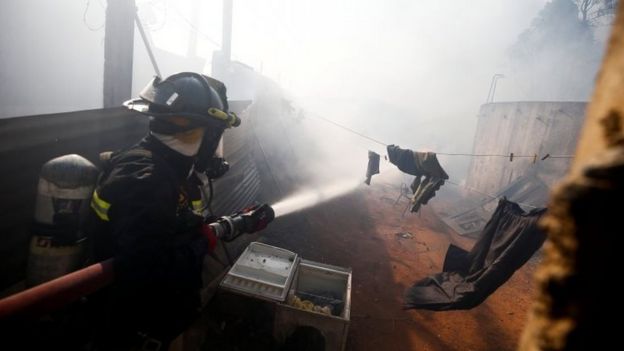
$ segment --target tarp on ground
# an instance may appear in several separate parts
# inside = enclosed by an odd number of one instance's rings
[[[479,239],[469,252],[451,244],[446,255],[442,272],[418,281],[407,291],[404,308],[409,309],[423,309],[440,311],[447,310],[470,309],[480,304],[510,278],[516,270],[526,263],[545,241],[545,233],[538,228],[537,223],[546,210],[538,208],[527,213],[517,204],[502,198]]]

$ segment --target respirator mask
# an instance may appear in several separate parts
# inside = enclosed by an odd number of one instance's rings
[[[202,141],[194,166],[196,172],[205,174],[210,179],[217,179],[223,176],[229,169],[229,165],[223,157],[223,149],[222,140],[224,129],[207,128],[205,132]]]

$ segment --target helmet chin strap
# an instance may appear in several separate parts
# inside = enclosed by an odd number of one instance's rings
[[[189,156],[189,157],[197,155],[197,154],[202,143],[202,138],[198,138],[197,140],[186,142],[178,138],[174,135],[170,135],[157,133],[153,132],[150,133],[160,141],[171,149],[185,156]]]

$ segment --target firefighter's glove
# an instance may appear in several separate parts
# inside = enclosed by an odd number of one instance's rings
[[[217,243],[217,237],[212,228],[207,224],[201,224],[199,227],[199,231],[202,236],[206,239],[208,243],[208,247],[210,251],[214,251],[216,247]]]

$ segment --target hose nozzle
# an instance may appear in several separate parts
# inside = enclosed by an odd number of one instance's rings
[[[240,235],[244,233],[251,234],[259,231],[267,227],[270,222],[276,217],[273,209],[269,204],[263,204],[249,207],[230,216],[225,216],[221,217],[215,222],[210,224],[214,231],[217,237],[225,241],[229,241],[233,240]]]

